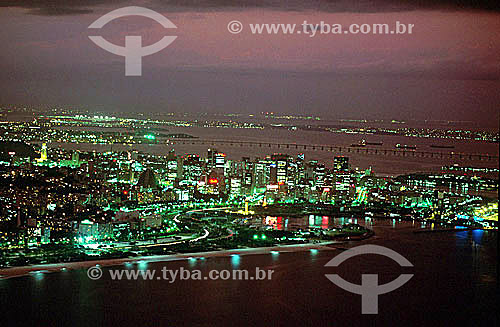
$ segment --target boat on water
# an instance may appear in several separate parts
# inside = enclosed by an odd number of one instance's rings
[[[448,149],[452,149],[456,147],[452,145],[433,145],[435,144],[429,146],[432,148],[437,148]]]
[[[415,150],[417,149],[416,145],[412,145],[400,144],[396,144],[396,146],[395,147],[400,149],[404,149]]]
[[[384,144],[381,142],[368,142],[364,140],[359,141],[361,142],[351,144],[351,147],[364,147],[368,145],[375,145],[379,146]]]

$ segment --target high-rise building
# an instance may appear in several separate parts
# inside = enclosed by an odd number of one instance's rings
[[[317,164],[314,171],[314,178],[315,186],[318,188],[322,188],[324,184],[325,179],[326,169],[324,165],[322,164]]]
[[[225,164],[226,158],[225,160],[226,155],[224,153],[218,152],[214,154],[215,168],[219,169],[223,169],[225,168]]]
[[[72,159],[73,165],[78,166],[79,166],[80,162],[79,156],[79,152],[78,151],[74,151],[72,154]]]
[[[237,196],[241,195],[242,182],[241,178],[237,177],[231,177],[230,182],[230,194],[233,196]]]
[[[184,159],[182,165],[183,177],[183,181],[185,181],[189,184],[194,185],[199,180],[202,175],[203,171],[203,163],[199,156],[194,154],[188,154]]]
[[[351,172],[346,171],[344,172],[339,172],[335,174],[335,195],[336,199],[341,200],[348,200],[351,194],[351,189],[352,177],[350,173]]]
[[[167,156],[166,160],[167,172],[167,179],[170,183],[171,182],[175,181],[179,176],[179,168],[178,159],[176,155],[175,154],[174,150],[171,150]]]
[[[242,157],[242,174],[241,172],[242,180],[242,185],[245,189],[245,191],[248,191],[251,187],[253,183],[253,169],[254,165],[248,157],[244,157],[243,159]]]
[[[270,175],[270,163],[264,160],[259,160],[254,164],[253,175],[254,173],[253,182],[253,186],[259,188],[264,187],[269,183]]]
[[[216,169],[218,169],[220,173],[224,171],[226,160],[226,155],[223,153],[215,149],[208,149],[207,162],[207,170]]]
[[[286,183],[287,181],[288,164],[289,156],[285,154],[274,154],[271,158],[275,165],[276,173],[276,183],[282,185]]]
[[[215,153],[218,152],[216,149],[211,149],[210,147],[207,151],[207,168],[208,170],[213,168],[214,166],[215,168],[215,161],[214,156],[215,158]]]

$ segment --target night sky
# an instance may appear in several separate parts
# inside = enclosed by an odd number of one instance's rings
[[[396,1],[310,1],[231,1],[227,0],[167,1],[71,1],[70,0],[0,1],[0,104],[32,104],[76,106],[97,110],[122,111],[197,112],[234,112],[253,113],[268,111],[307,114],[313,113],[338,118],[467,120],[498,125],[500,97],[500,42],[500,10],[496,1],[487,1],[478,6],[475,1],[405,1],[403,5]],[[312,38],[305,35],[251,35],[247,23],[301,23],[305,20],[315,24],[321,21],[331,24],[387,23],[392,26],[397,21],[415,25],[413,35],[317,35]],[[124,77],[124,58],[108,53],[87,39],[89,35],[101,35],[112,43],[123,45],[125,35],[141,35],[145,44],[155,43],[165,35],[178,35],[173,44],[156,54],[143,58],[143,75],[139,77]],[[130,5],[142,6],[161,12],[179,28],[165,30],[157,22],[141,17],[129,17],[116,20],[97,31],[86,28],[107,11]],[[242,34],[232,35],[225,28],[230,20],[239,20],[245,25]]]

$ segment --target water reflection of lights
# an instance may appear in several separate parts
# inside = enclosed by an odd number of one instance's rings
[[[196,263],[197,258],[192,257],[188,257],[188,262],[190,267],[194,266]]]
[[[142,260],[138,261],[137,262],[138,268],[141,269],[145,269],[147,267],[148,263],[146,261]]]
[[[478,229],[472,231],[472,238],[475,244],[480,245],[481,245],[482,239],[484,232],[484,230]]]
[[[240,255],[238,254],[232,254],[231,257],[231,263],[233,267],[238,267],[240,263]]]
[[[44,277],[44,273],[49,272],[45,270],[39,270],[37,271],[30,271],[30,273],[28,274],[32,275],[35,279],[35,280],[39,281],[37,280],[42,280]]]

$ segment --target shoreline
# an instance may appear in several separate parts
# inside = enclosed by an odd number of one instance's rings
[[[98,265],[103,266],[109,266],[120,265],[124,263],[142,261],[155,262],[181,260],[198,257],[207,256],[211,257],[232,255],[235,252],[245,252],[251,254],[261,254],[270,251],[275,251],[285,248],[297,249],[286,252],[294,252],[303,249],[317,249],[321,248],[326,249],[326,245],[341,244],[351,241],[361,241],[370,238],[375,235],[374,230],[366,229],[369,230],[361,235],[351,236],[340,236],[327,241],[314,243],[312,242],[301,244],[278,245],[269,247],[243,248],[230,249],[226,250],[210,251],[156,255],[129,257],[109,259],[102,259],[71,262],[66,262],[39,264],[24,266],[17,266],[5,268],[0,268],[0,280],[29,275],[31,273],[45,273],[62,272],[68,269],[80,269],[87,268]]]
[[[235,254],[242,255],[257,255],[269,253],[270,251],[289,252],[299,252],[313,249],[320,250],[337,250],[337,247],[331,247],[328,245],[341,245],[347,241],[337,241],[333,240],[324,242],[316,243],[282,245],[269,247],[247,248],[240,248],[216,251],[195,252],[191,253],[148,256],[129,257],[116,259],[112,259],[94,260],[64,263],[42,264],[26,266],[12,267],[0,269],[0,280],[4,280],[17,277],[27,276],[34,273],[52,273],[63,272],[67,270],[86,269],[97,265],[105,267],[118,266],[126,263],[151,262],[165,262],[183,260],[187,260],[192,258],[211,257],[227,257]],[[346,240],[351,241],[364,240],[374,235],[374,233],[370,233],[364,238]]]
[[[312,243],[280,245],[264,247],[258,247],[238,248],[223,250],[182,253],[118,258],[114,259],[103,259],[71,262],[67,262],[40,264],[4,268],[0,268],[0,281],[12,278],[26,276],[36,273],[52,273],[63,272],[68,270],[87,269],[97,265],[105,267],[118,266],[127,263],[152,262],[164,262],[193,259],[204,257],[227,257],[235,254],[242,255],[259,255],[268,253],[272,251],[287,252],[296,252],[305,251],[313,249],[320,250],[346,250],[346,247],[336,247],[331,245],[341,245],[351,241],[358,242],[368,239],[376,235],[373,229],[361,235],[356,236],[344,237],[334,240]],[[412,232],[414,233],[443,232],[455,232],[473,230],[478,228],[458,229],[453,229],[419,229]]]

